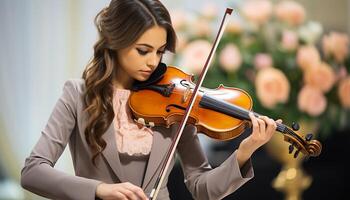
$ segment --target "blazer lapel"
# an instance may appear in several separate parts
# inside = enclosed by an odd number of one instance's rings
[[[121,182],[125,182],[123,174],[124,175],[122,166],[120,162],[119,156],[116,143],[115,131],[114,126],[114,120],[113,120],[107,131],[103,134],[102,138],[106,141],[107,144],[105,149],[104,149],[102,153],[105,158],[112,169]]]
[[[145,190],[149,183],[156,174],[157,170],[161,168],[161,164],[165,157],[169,147],[170,147],[172,139],[172,134],[170,134],[174,131],[168,131],[174,129],[166,129],[162,127],[155,127],[153,131],[153,142],[150,155],[142,186],[143,190],[144,188]],[[164,129],[164,130],[160,132],[157,130],[161,130]]]

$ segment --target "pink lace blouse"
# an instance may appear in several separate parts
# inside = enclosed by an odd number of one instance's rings
[[[135,122],[132,117],[130,109],[128,105],[128,99],[130,94],[130,90],[124,89],[115,89],[113,97],[113,107],[115,115],[114,124],[116,139],[117,148],[118,152],[123,153],[130,155],[147,155],[150,153],[153,139],[153,134],[152,130]]]

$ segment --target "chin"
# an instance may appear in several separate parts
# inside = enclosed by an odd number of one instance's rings
[[[146,77],[142,76],[138,76],[140,77],[136,77],[135,80],[140,81],[140,82],[148,80],[149,76]]]

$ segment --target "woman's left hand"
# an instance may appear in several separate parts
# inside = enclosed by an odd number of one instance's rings
[[[239,163],[239,166],[242,167],[243,165],[259,147],[263,145],[269,141],[275,132],[277,127],[276,121],[278,123],[282,123],[282,120],[278,119],[280,120],[275,121],[272,119],[265,116],[262,116],[258,118],[256,117],[251,113],[249,115],[251,119],[252,125],[252,131],[251,135],[246,138],[241,142],[237,151],[237,159]]]

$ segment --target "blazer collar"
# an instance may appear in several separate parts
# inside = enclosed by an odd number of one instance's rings
[[[153,176],[159,175],[156,172],[161,168],[165,158],[166,154],[167,153],[172,141],[172,131],[163,127],[156,127],[154,128],[153,129],[153,142],[149,159],[144,178],[142,186],[142,187],[145,191],[146,189],[153,178],[158,178]]]
[[[120,161],[116,143],[115,131],[114,126],[114,118],[113,120],[106,132],[104,133],[102,137],[106,142],[107,143],[106,147],[103,151],[102,153],[105,158],[112,169],[121,182],[125,182],[125,176],[124,178],[123,168]]]

